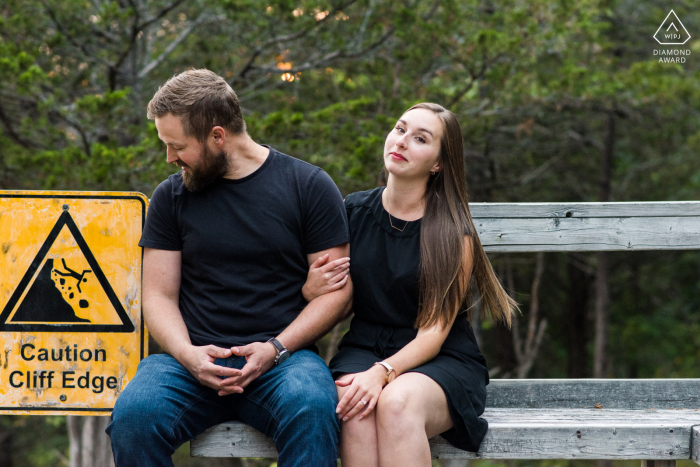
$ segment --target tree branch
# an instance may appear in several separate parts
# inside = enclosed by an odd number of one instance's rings
[[[91,148],[87,136],[85,132],[79,124],[73,120],[62,113],[58,110],[53,109],[49,111],[49,113],[55,115],[63,120],[69,125],[75,129],[80,134],[83,145],[84,151],[89,158],[91,155]]]
[[[484,52],[484,56],[482,60],[482,64],[481,68],[478,73],[474,73],[473,71],[469,70],[470,77],[470,81],[467,86],[454,97],[447,105],[448,109],[454,105],[461,100],[464,95],[470,90],[474,83],[483,77],[490,66],[498,60],[503,54],[499,53],[490,60],[486,58],[486,52]]]
[[[254,69],[263,69],[253,66],[254,63],[264,50],[273,45],[285,42],[291,42],[305,36],[325,23],[328,19],[352,4],[357,2],[357,0],[351,0],[336,7],[320,20],[316,21],[312,26],[302,30],[282,36],[273,37],[265,42],[256,49],[251,56],[239,74],[229,81],[229,85],[233,86],[235,83],[244,79],[248,72]],[[274,72],[278,71],[275,67]],[[297,71],[289,71],[293,73]]]
[[[163,62],[177,46],[183,42],[197,25],[199,25],[203,20],[207,18],[207,13],[202,13],[199,17],[180,33],[176,39],[168,45],[164,51],[159,56],[144,67],[137,75],[139,79],[142,79],[149,73]]]
[[[392,26],[383,36],[374,43],[362,50],[355,52],[349,53],[343,50],[336,50],[325,55],[321,58],[315,61],[305,63],[299,66],[291,68],[290,70],[284,70],[284,72],[293,74],[296,73],[324,67],[339,58],[355,58],[371,52],[380,46],[393,35],[396,28]],[[254,65],[250,67],[262,73],[277,73],[281,71],[276,67],[264,66],[266,67],[258,67]]]
[[[104,65],[111,69],[112,65],[110,62],[102,58],[93,56],[86,48],[85,44],[78,43],[58,19],[54,11],[50,7],[47,2],[43,2],[45,8],[49,16],[56,26],[59,31],[64,35],[69,43],[83,52],[88,59],[90,61]]]
[[[345,8],[357,2],[357,0],[351,0],[336,7],[320,20],[317,20],[311,27],[283,36],[274,37],[265,42],[259,49],[264,49],[271,45],[281,42],[288,42],[303,37],[311,31],[318,28],[337,13],[342,11]]]
[[[233,78],[228,84],[232,86],[236,82],[244,79],[246,74],[253,69],[253,64],[257,58],[261,55],[263,49],[258,48],[254,52],[246,64],[236,77]]]
[[[143,30],[148,27],[152,24],[158,21],[165,16],[171,11],[186,1],[187,0],[176,0],[169,5],[165,7],[152,18],[148,19],[137,27],[138,30]]]
[[[428,12],[422,17],[423,21],[428,21],[435,13],[440,3],[440,0],[435,0],[431,6]]]
[[[7,134],[11,139],[24,148],[29,149],[38,148],[39,146],[32,142],[24,139],[13,129],[11,122],[9,118],[0,104],[0,121],[2,122]]]

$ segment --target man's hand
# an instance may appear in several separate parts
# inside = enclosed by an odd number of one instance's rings
[[[239,375],[223,380],[219,394],[221,396],[236,393],[242,393],[247,385],[271,369],[274,365],[274,361],[277,355],[275,347],[270,343],[255,342],[245,346],[235,347],[231,349],[233,355],[245,356],[247,364],[240,371]]]
[[[181,352],[178,359],[183,366],[203,385],[219,391],[223,386],[223,382],[222,378],[228,378],[240,376],[243,370],[221,366],[213,363],[218,358],[229,358],[232,354],[231,349],[221,348],[213,345],[203,346],[195,346],[191,345]]]

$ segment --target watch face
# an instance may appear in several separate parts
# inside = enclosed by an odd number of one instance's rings
[[[395,371],[391,370],[387,376],[387,383],[389,383],[393,381],[395,379],[396,375]]]
[[[281,364],[289,358],[290,354],[290,352],[289,351],[285,349],[285,350],[281,352],[278,356],[276,360],[276,364]]]

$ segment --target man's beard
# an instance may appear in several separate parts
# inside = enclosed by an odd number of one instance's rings
[[[210,186],[220,178],[226,175],[229,169],[229,163],[227,155],[224,151],[215,154],[204,144],[198,163],[194,166],[189,166],[187,171],[183,171],[183,181],[189,192],[201,192]]]

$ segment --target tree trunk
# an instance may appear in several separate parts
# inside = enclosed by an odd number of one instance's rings
[[[67,418],[67,422],[70,446],[70,467],[81,467],[81,451],[80,447],[81,443],[81,432],[80,421],[81,417],[69,415]]]
[[[516,371],[517,378],[522,379],[526,377],[536,358],[547,326],[547,320],[543,319],[538,322],[538,318],[540,305],[539,294],[541,281],[544,271],[544,252],[539,252],[536,256],[536,269],[531,288],[531,296],[528,320],[528,327],[524,341],[520,336],[519,321],[517,314],[513,317],[512,327],[512,331],[515,353],[518,364]],[[508,272],[508,279],[509,285],[512,281],[512,273]]]
[[[607,375],[608,351],[609,317],[609,268],[608,255],[604,252],[597,252],[597,267],[595,283],[596,291],[595,316],[595,347],[594,370],[594,378],[605,378]]]
[[[491,340],[495,346],[493,352],[496,363],[494,367],[499,369],[498,377],[505,379],[510,378],[514,370],[518,369],[512,331],[505,325],[497,321],[492,328],[493,337]],[[507,255],[504,262],[500,266],[499,276],[505,278],[509,293],[515,295],[515,287],[511,264]]]
[[[2,423],[5,421],[0,419],[0,467],[13,467],[12,456],[12,439],[13,429],[10,423]]]
[[[110,417],[96,416],[90,416],[86,417],[78,416],[68,416],[68,426],[70,445],[70,467],[114,467],[113,457],[111,448],[110,439],[104,431],[110,421]]]
[[[587,314],[588,302],[590,294],[591,276],[578,267],[570,257],[567,265],[569,278],[567,313],[566,317],[567,323],[567,378],[585,378],[590,376],[587,350],[590,337],[589,324],[587,320]]]
[[[607,377],[609,318],[609,305],[610,301],[609,290],[609,256],[607,252],[597,252],[597,259],[595,316],[595,331],[594,378],[602,378]],[[599,202],[611,201],[611,177],[615,138],[615,119],[614,110],[610,110],[607,114],[605,140],[602,154]]]
[[[596,293],[595,312],[595,331],[594,378],[605,378],[608,374],[609,321],[609,307],[610,303],[609,282],[609,256],[607,252],[597,252],[597,268],[595,282]],[[614,109],[607,112],[606,129],[601,165],[600,191],[599,202],[611,201],[611,178],[614,153],[615,133],[615,120]],[[610,467],[613,463],[608,460],[597,460],[597,467]]]

